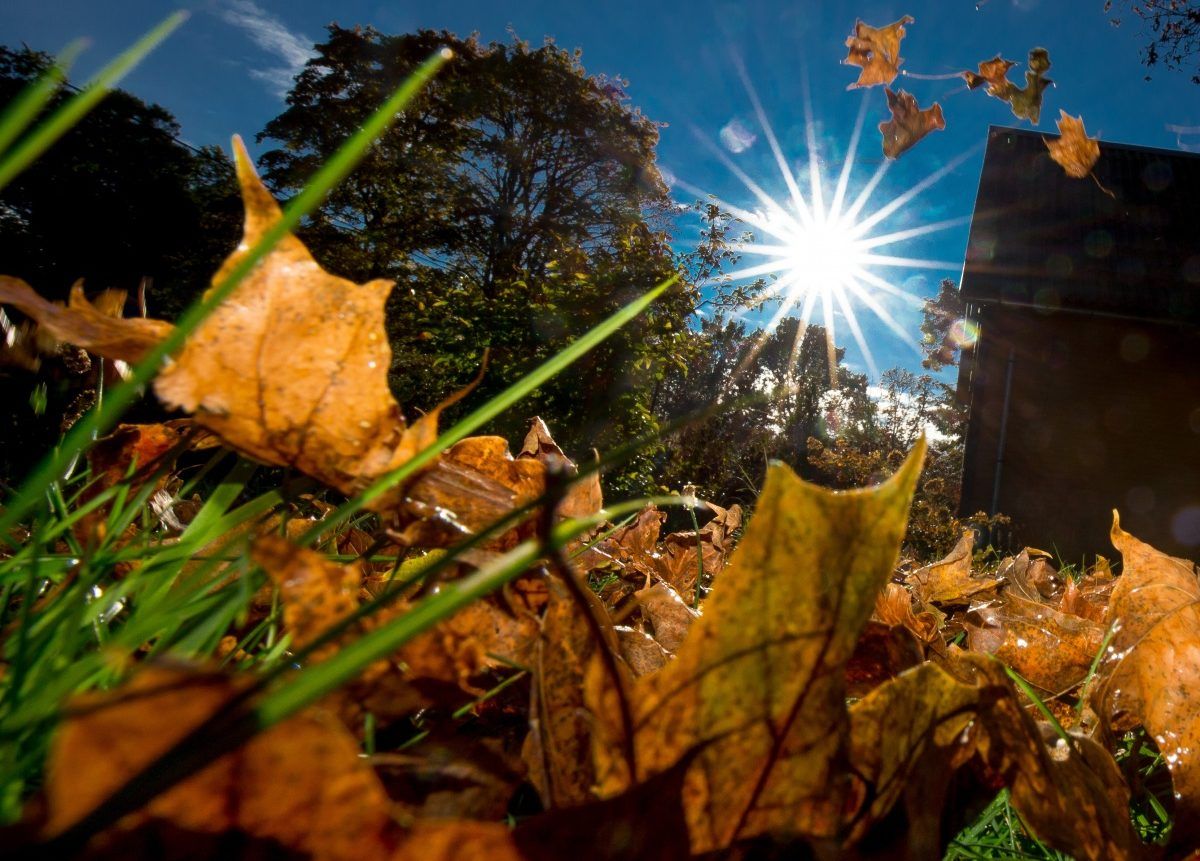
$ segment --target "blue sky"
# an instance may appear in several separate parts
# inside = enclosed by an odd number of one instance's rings
[[[762,207],[714,150],[779,200],[787,197],[785,184],[737,69],[741,62],[786,158],[807,195],[810,153],[825,177],[825,200],[830,200],[861,110],[864,125],[849,179],[848,202],[871,180],[882,160],[877,123],[888,118],[882,87],[847,92],[858,70],[842,64],[845,39],[858,17],[878,27],[910,14],[914,17],[901,50],[907,72],[933,77],[972,68],[998,53],[1023,63],[1031,47],[1047,47],[1053,63],[1039,130],[1052,134],[1060,107],[1083,117],[1089,133],[1111,141],[1167,148],[1200,148],[1200,134],[1181,135],[1172,128],[1200,128],[1200,89],[1182,73],[1155,69],[1149,82],[1137,56],[1142,37],[1136,19],[1114,29],[1102,11],[1103,0],[989,0],[977,10],[972,0],[906,3],[694,0],[690,2],[523,0],[502,3],[477,0],[338,0],[207,0],[191,5],[192,19],[123,83],[126,88],[173,111],[190,143],[225,145],[235,131],[250,139],[282,108],[282,93],[328,22],[370,24],[392,34],[423,28],[479,33],[484,40],[506,40],[510,31],[536,44],[549,35],[566,48],[581,48],[587,71],[626,77],[632,102],[651,118],[664,123],[658,160],[676,180],[675,197],[683,203],[698,189],[742,208]],[[878,224],[876,234],[959,219],[959,223],[878,251],[951,264],[950,268],[878,267],[878,276],[919,296],[933,295],[941,277],[959,277],[988,125],[1020,125],[1003,102],[966,89],[961,79],[934,80],[900,77],[892,87],[910,90],[923,108],[937,100],[945,112],[947,129],[934,132],[890,166],[862,210],[863,218],[940,170],[940,178]],[[92,45],[77,67],[77,76],[90,73],[178,5],[142,0],[97,3],[93,0],[11,0],[0,7],[0,42],[55,51],[77,36],[89,36]],[[852,302],[878,367],[917,366],[917,355],[857,301]],[[916,335],[921,314],[913,304],[874,290],[900,326]],[[834,321],[851,366],[865,370],[864,359],[839,312]],[[1023,64],[1009,74],[1017,83],[1023,79]],[[811,148],[805,103],[811,104]]]

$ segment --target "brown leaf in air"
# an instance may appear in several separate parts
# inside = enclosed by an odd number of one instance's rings
[[[74,283],[66,308],[42,298],[24,280],[0,275],[0,301],[12,305],[37,321],[39,327],[61,341],[72,344],[101,356],[130,363],[139,362],[148,351],[159,344],[173,329],[172,325],[163,321],[141,318],[124,319],[112,313],[115,300],[111,296],[98,298],[99,305],[91,304],[84,295],[82,281]]]
[[[907,582],[920,602],[949,606],[966,606],[974,596],[996,589],[1001,584],[1001,580],[990,578],[976,578],[971,576],[971,568],[974,534],[968,529],[945,558],[908,574]]]
[[[963,75],[970,89],[975,89],[987,82],[989,95],[1009,103],[1013,113],[1018,119],[1029,119],[1035,126],[1039,122],[1044,90],[1054,83],[1043,76],[1051,64],[1048,53],[1044,48],[1034,48],[1029,52],[1027,69],[1025,73],[1026,83],[1025,88],[1020,88],[1007,79],[1007,72],[1016,63],[1003,59],[999,54],[991,60],[979,63],[979,74],[966,71]]]
[[[1060,110],[1060,118],[1056,123],[1061,137],[1054,140],[1045,140],[1051,158],[1062,167],[1068,176],[1074,178],[1083,178],[1089,175],[1099,158],[1100,154],[1098,139],[1088,137],[1081,117],[1073,117],[1067,114],[1065,110]]]
[[[968,71],[962,73],[967,83],[969,89],[976,89],[986,83],[989,87],[989,94],[1008,101],[1004,94],[1015,87],[1007,78],[1007,72],[1017,63],[1005,59],[998,53],[993,59],[980,62],[978,66],[978,74]]]
[[[386,793],[368,765],[358,757],[359,746],[338,723],[326,714],[310,710],[266,731],[165,792],[94,839],[89,848],[103,853],[107,844],[131,849],[141,840],[154,856],[195,857],[194,839],[236,830],[252,839],[273,841],[287,850],[318,859],[356,861],[384,857],[392,840]],[[47,838],[61,833],[204,721],[220,711],[238,693],[238,685],[231,677],[179,669],[147,668],[115,692],[78,697],[54,742],[47,770]]]
[[[1112,592],[1109,611],[1115,633],[1098,670],[1099,683],[1092,690],[1091,707],[1110,728],[1118,733],[1141,724],[1157,744],[1171,774],[1176,798],[1172,843],[1182,847],[1200,844],[1200,710],[1196,705],[1200,673],[1200,591],[1196,566],[1186,560],[1167,556],[1122,530],[1115,511],[1110,540],[1121,554],[1124,566]]]
[[[932,130],[940,130],[946,128],[941,106],[936,102],[929,108],[920,110],[914,96],[901,89],[898,93],[886,88],[888,106],[893,118],[878,125],[883,137],[883,151],[886,157],[894,159],[909,149]]]
[[[899,20],[881,28],[871,27],[858,19],[852,34],[846,40],[845,44],[849,52],[843,63],[862,67],[858,81],[848,85],[847,89],[872,86],[880,84],[890,85],[897,75],[903,60],[899,55],[900,43],[906,34],[905,25],[916,22],[912,16],[906,15]]]
[[[837,493],[803,482],[786,465],[771,466],[754,518],[675,660],[630,687],[637,775],[626,770],[612,688],[596,663],[589,669],[588,697],[597,716],[594,753],[601,792],[610,795],[668,769],[704,745],[685,780],[684,802],[693,852],[721,849],[736,840],[772,832],[827,837],[837,834],[848,778],[839,764],[847,728],[843,671],[882,587],[895,565],[910,500],[925,452],[922,440],[892,479],[875,488]]]
[[[903,797],[907,820],[889,857],[940,857],[942,851],[940,820],[954,770],[967,766],[1010,787],[1013,805],[1040,840],[1082,859],[1126,859],[1140,857],[1142,848],[1132,829],[1128,812],[1129,794],[1110,754],[1088,738],[1073,737],[1070,744],[1045,734],[1023,708],[1001,665],[994,660],[955,651],[946,667],[928,662],[877,688],[850,708],[850,764],[857,783],[854,795],[858,806],[848,819],[849,843],[863,839]],[[871,841],[877,846],[881,838],[876,832]]]

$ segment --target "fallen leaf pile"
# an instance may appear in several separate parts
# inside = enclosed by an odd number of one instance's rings
[[[1044,553],[1032,549],[988,567],[975,563],[970,532],[941,562],[899,572],[896,561],[926,449],[922,440],[893,477],[876,487],[836,493],[805,482],[784,465],[773,466],[747,526],[738,507],[700,506],[701,527],[662,535],[667,513],[650,506],[626,522],[604,526],[377,660],[331,696],[212,761],[98,835],[78,832],[90,812],[199,727],[218,720],[245,695],[249,675],[137,660],[125,685],[66,702],[41,791],[21,831],[28,851],[92,857],[390,859],[684,858],[756,851],[865,857],[937,857],[969,812],[1005,786],[1024,827],[1045,843],[1081,859],[1153,858],[1130,823],[1129,800],[1144,788],[1130,782],[1113,754],[1129,732],[1143,728],[1164,758],[1174,786],[1171,853],[1200,841],[1200,643],[1200,586],[1194,564],[1159,553],[1113,525],[1121,573],[1101,562],[1078,578],[1055,570]],[[171,460],[203,428],[230,447],[270,464],[289,464],[337,491],[351,493],[394,469],[436,433],[436,411],[408,425],[384,384],[389,355],[382,329],[383,282],[355,285],[321,272],[298,240],[288,237],[166,364],[155,387],[160,396],[192,413],[184,425],[123,427],[91,454],[100,487],[123,481],[166,494]],[[229,631],[220,656],[254,669],[237,644],[279,602],[279,635],[301,673],[315,672],[358,638],[414,611],[443,584],[425,574],[446,549],[520,509],[532,509],[552,479],[573,478],[556,514],[579,517],[603,511],[598,480],[568,460],[536,418],[516,456],[498,436],[465,438],[388,496],[373,531],[340,527],[330,548],[364,558],[343,565],[292,540],[320,523],[330,503],[300,496],[255,528],[214,540],[227,548],[243,540],[270,583]],[[39,300],[12,278],[0,287],[56,338],[133,360],[163,335],[146,321],[98,318],[81,298],[64,309]],[[440,577],[453,580],[493,560],[548,521],[530,511],[451,559]],[[247,202],[247,243],[280,215],[239,149],[239,172]],[[162,540],[177,532],[175,500],[163,505]],[[223,583],[245,570],[229,565],[214,575]],[[372,556],[381,551],[397,564],[382,570]]]

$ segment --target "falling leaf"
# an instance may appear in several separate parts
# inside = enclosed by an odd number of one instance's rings
[[[1200,844],[1200,710],[1195,703],[1200,671],[1200,583],[1193,563],[1168,556],[1122,530],[1115,511],[1110,540],[1122,555],[1123,567],[1112,593],[1109,611],[1115,633],[1097,672],[1101,681],[1092,690],[1091,703],[1094,710],[1116,733],[1142,725],[1157,744],[1171,774],[1176,799],[1172,843],[1183,848]]]
[[[1070,745],[1054,736],[1047,746],[1043,732],[1022,707],[1001,666],[995,660],[954,651],[947,668],[929,662],[878,687],[850,708],[849,761],[857,784],[853,796],[858,806],[849,818],[849,843],[863,839],[903,797],[908,821],[890,857],[940,857],[943,853],[940,822],[953,772],[967,765],[997,778],[1011,789],[1012,804],[1038,838],[1081,859],[1128,859],[1140,856],[1141,845],[1133,833],[1128,813],[1129,795],[1113,757],[1090,739],[1074,736]]]
[[[960,540],[944,559],[914,571],[906,580],[921,603],[931,603],[946,606],[966,606],[972,598],[982,593],[996,589],[1002,582],[997,578],[974,578],[971,573],[971,567],[974,536],[972,530],[966,530]]]
[[[76,282],[71,290],[67,307],[45,300],[24,281],[8,276],[0,276],[0,301],[12,305],[37,321],[38,325],[58,340],[75,345],[101,356],[134,364],[169,335],[174,326],[163,321],[140,318],[123,319],[112,314],[113,299],[101,300],[100,307],[89,302],[84,294],[82,281]]]
[[[922,439],[894,477],[877,488],[837,493],[803,482],[785,465],[771,466],[753,520],[675,660],[631,686],[636,774],[630,775],[618,753],[622,748],[613,692],[595,663],[589,671],[589,699],[597,716],[595,755],[600,788],[608,796],[675,765],[690,751],[708,743],[686,775],[684,801],[693,852],[721,849],[736,840],[773,832],[829,837],[837,833],[848,777],[836,764],[843,751],[846,722],[843,668],[897,559],[910,501],[926,448]]]
[[[888,106],[893,118],[878,125],[883,137],[883,151],[886,157],[894,159],[909,149],[932,130],[940,130],[945,128],[945,122],[940,105],[936,102],[929,108],[920,110],[914,96],[901,89],[898,93],[886,88]]]
[[[1098,139],[1087,137],[1082,117],[1073,117],[1067,114],[1065,110],[1060,110],[1060,119],[1056,122],[1060,135],[1058,139],[1045,141],[1051,158],[1062,167],[1068,176],[1074,178],[1084,178],[1090,174],[1100,156]]]
[[[882,28],[871,27],[858,19],[851,36],[846,39],[845,45],[849,50],[843,63],[862,67],[859,78],[846,89],[872,86],[880,84],[890,85],[897,75],[903,60],[899,55],[900,42],[906,35],[905,25],[916,22],[912,16],[906,15],[899,20]]]
[[[1007,79],[1007,71],[1017,63],[1005,59],[998,53],[993,59],[978,63],[978,74],[968,71],[962,73],[967,83],[969,89],[976,89],[986,83],[989,87],[989,94],[1007,100],[1005,94],[1016,87]]]
[[[163,829],[163,842],[175,841],[174,857],[185,857],[190,834],[204,836],[235,830],[255,839],[272,841],[285,849],[324,861],[355,861],[383,857],[391,838],[387,795],[368,765],[358,757],[359,746],[337,722],[319,712],[309,710],[267,731],[151,800],[142,810],[129,815],[92,842],[102,847],[107,843],[127,844],[142,833]],[[151,667],[140,671],[131,682],[113,692],[80,697],[71,704],[70,716],[56,736],[47,768],[45,837],[63,832],[207,719],[224,709],[240,689],[231,677],[188,670]]]
[[[991,60],[980,62],[978,74],[967,71],[963,73],[970,89],[975,89],[987,82],[989,95],[1009,103],[1013,113],[1018,119],[1029,119],[1035,126],[1039,122],[1043,93],[1053,82],[1043,76],[1051,65],[1048,53],[1044,48],[1034,48],[1028,54],[1028,68],[1025,73],[1026,83],[1024,88],[1018,87],[1006,78],[1008,70],[1016,63],[1003,59],[999,54]]]

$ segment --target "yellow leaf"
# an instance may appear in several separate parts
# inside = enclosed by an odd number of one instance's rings
[[[702,748],[685,777],[684,802],[693,852],[719,850],[735,840],[772,832],[828,837],[838,833],[848,776],[840,764],[847,729],[843,669],[896,561],[912,494],[926,450],[922,439],[893,478],[874,488],[836,493],[802,481],[784,464],[771,467],[752,521],[673,662],[631,686],[636,774],[631,776],[624,761],[613,691],[605,686],[606,677],[593,666],[589,672],[589,698],[598,714],[594,754],[601,790],[610,795],[668,769],[690,751]]]

